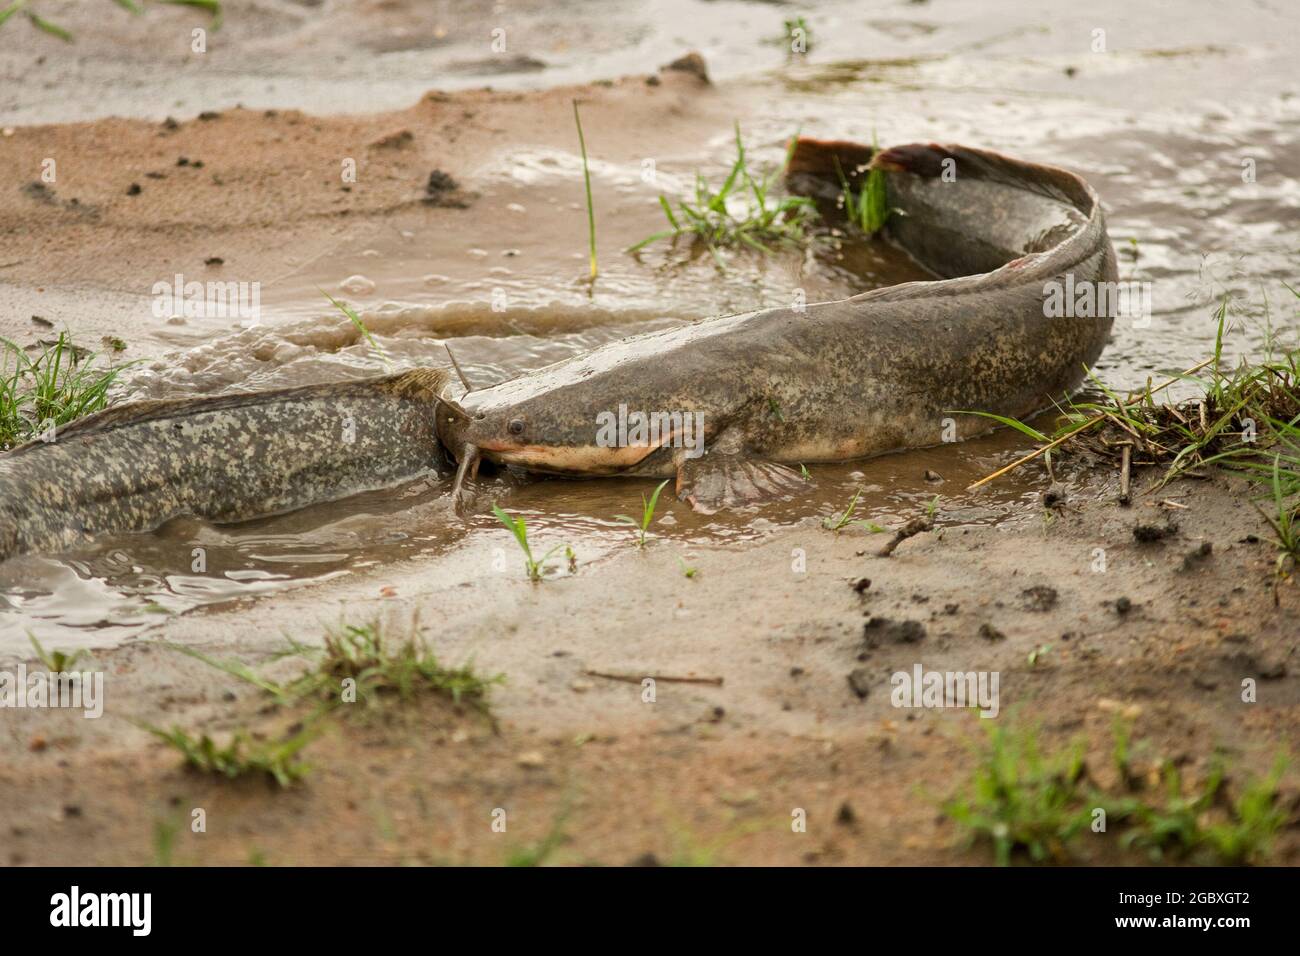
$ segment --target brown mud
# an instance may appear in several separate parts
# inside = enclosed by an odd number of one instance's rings
[[[987,862],[987,850],[968,848],[937,807],[970,768],[982,721],[972,713],[891,707],[889,674],[912,668],[1001,671],[1001,719],[1042,724],[1044,741],[1088,740],[1090,762],[1105,779],[1112,724],[1122,716],[1145,745],[1137,766],[1151,770],[1167,757],[1196,780],[1223,747],[1236,781],[1267,770],[1279,747],[1293,746],[1299,708],[1295,585],[1272,591],[1272,549],[1236,481],[1183,481],[1122,509],[1112,483],[1089,482],[1051,510],[1017,525],[922,533],[878,559],[879,536],[811,527],[777,533],[737,554],[721,546],[690,551],[697,576],[687,580],[667,542],[627,548],[573,575],[531,584],[522,575],[492,584],[490,610],[476,584],[431,586],[428,569],[395,566],[337,585],[173,619],[154,635],[287,678],[304,666],[282,657],[284,633],[314,643],[323,623],[417,620],[443,660],[507,676],[492,698],[499,730],[434,698],[347,715],[307,749],[311,775],[288,792],[254,779],[232,783],[194,775],[132,721],[220,734],[245,727],[274,737],[302,714],[270,707],[261,692],[206,664],[146,641],[94,653],[108,677],[105,719],[47,711],[10,711],[3,724],[6,769],[0,782],[0,815],[9,863],[150,863],[159,857],[159,832],[177,831],[171,860],[184,863],[501,863],[559,827],[564,836],[551,862],[622,864],[652,857],[660,862],[937,864]],[[645,703],[640,685],[587,674],[720,677],[721,685],[658,682],[655,702]],[[1098,836],[1081,851],[1094,862],[1124,860],[1113,840]],[[1155,543],[1136,540],[1135,525],[1166,524],[1173,514],[1179,530]],[[1300,842],[1293,824],[1276,845],[1276,862],[1296,863]],[[207,833],[188,830],[193,808],[206,810]],[[1258,681],[1258,703],[1242,703],[1241,682]],[[1296,786],[1291,776],[1282,791],[1294,825]],[[791,832],[791,813],[806,810],[807,833]],[[498,807],[508,814],[506,834],[491,828]],[[1094,571],[1097,547],[1106,550],[1106,571]],[[880,618],[923,628],[881,627]],[[802,550],[807,572],[793,570]]]

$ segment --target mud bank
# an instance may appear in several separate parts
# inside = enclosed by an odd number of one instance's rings
[[[106,715],[98,721],[54,711],[9,711],[1,726],[8,759],[0,784],[0,822],[10,863],[147,863],[163,854],[183,863],[500,863],[560,827],[564,835],[551,862],[703,861],[742,863],[975,863],[989,860],[984,849],[968,850],[937,805],[961,781],[983,727],[974,712],[893,707],[891,675],[913,669],[1000,672],[1000,719],[1042,724],[1045,741],[1089,740],[1091,764],[1104,779],[1115,717],[1132,719],[1143,769],[1170,758],[1195,780],[1223,747],[1239,782],[1247,771],[1265,772],[1278,748],[1292,746],[1300,709],[1294,584],[1273,591],[1272,548],[1237,482],[1181,481],[1122,509],[1106,482],[1093,481],[1017,525],[926,533],[905,541],[890,558],[874,557],[881,536],[811,527],[779,533],[745,548],[699,548],[688,554],[695,577],[683,577],[676,547],[656,539],[642,552],[631,545],[568,576],[530,584],[512,559],[507,573],[454,582],[417,565],[382,568],[350,582],[261,599],[255,605],[170,619],[147,640],[93,654],[106,676]],[[241,727],[274,736],[301,718],[249,685],[154,641],[183,643],[222,659],[243,659],[270,677],[292,676],[304,663],[283,657],[284,637],[318,643],[324,624],[415,618],[442,660],[507,676],[492,698],[499,729],[434,697],[341,718],[306,751],[314,770],[291,790],[195,776],[133,721],[223,735]],[[717,677],[718,685],[658,682],[655,702],[644,702],[641,676]],[[1275,860],[1295,863],[1300,846],[1294,826],[1283,831]],[[1088,851],[1094,860],[1126,859],[1100,835]],[[1294,825],[1297,791],[1293,774],[1282,791]],[[194,808],[206,810],[207,832],[189,830]],[[808,831],[791,832],[791,813],[803,808]],[[1257,682],[1257,703],[1242,702],[1245,679]],[[499,807],[509,816],[504,835],[491,826]],[[1136,526],[1170,527],[1156,542]],[[629,676],[631,683],[594,676],[589,671]]]
[[[589,126],[602,129],[602,157],[608,162],[640,163],[650,128],[661,157],[727,128],[736,108],[695,73],[671,69],[605,86],[556,89],[538,93],[429,93],[407,110],[352,117],[318,117],[291,110],[205,112],[202,118],[166,123],[122,119],[12,129],[3,141],[6,168],[0,174],[0,244],[5,248],[0,333],[24,344],[53,327],[69,327],[92,345],[108,334],[125,340],[121,360],[150,356],[228,329],[239,315],[167,324],[171,314],[156,315],[154,287],[161,282],[258,282],[265,290],[260,305],[272,317],[283,287],[300,294],[294,276],[307,272],[306,290],[318,284],[310,264],[343,248],[367,249],[416,221],[424,234],[462,236],[457,259],[481,267],[469,254],[479,237],[493,236],[498,247],[520,228],[521,217],[504,202],[478,202],[485,183],[500,188],[490,169],[519,155],[573,150],[572,100],[580,95]],[[563,200],[579,202],[582,185],[575,183]],[[55,182],[41,179],[53,156]]]

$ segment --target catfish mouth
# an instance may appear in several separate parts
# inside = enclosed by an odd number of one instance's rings
[[[572,445],[520,444],[499,440],[486,440],[476,443],[476,448],[492,461],[522,467],[532,471],[561,475],[613,475],[633,469],[659,450],[674,447],[679,437],[679,430],[671,429],[660,434],[656,441],[643,444],[634,444],[605,446],[593,444]]]
[[[532,471],[564,475],[588,475],[615,474],[636,466],[663,444],[607,447],[592,445],[573,446],[534,444],[521,445],[499,441],[484,441],[475,447],[493,462],[522,467]]]

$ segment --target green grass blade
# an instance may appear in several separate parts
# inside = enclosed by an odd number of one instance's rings
[[[589,231],[589,246],[590,276],[592,280],[596,279],[598,272],[596,246],[596,234],[591,185],[586,146],[578,108],[578,103],[575,99],[572,103],[575,121],[581,150]]]
[[[160,0],[160,2],[178,6],[194,7],[208,12],[212,16],[211,27],[214,31],[219,29],[223,20],[222,6],[220,0]]]
[[[1039,442],[1047,443],[1050,439],[1046,435],[1030,426],[1016,419],[987,412],[964,410],[952,410],[946,414],[961,414],[974,415],[991,419],[1016,430]]]
[[[66,42],[72,42],[74,38],[70,32],[56,24],[41,17],[34,12],[29,10],[27,16],[32,24],[39,29]]]

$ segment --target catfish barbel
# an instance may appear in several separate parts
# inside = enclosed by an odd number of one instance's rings
[[[1116,282],[1117,269],[1100,202],[1092,188],[1074,173],[967,147],[917,143],[876,152],[858,144],[800,139],[787,174],[793,189],[825,198],[838,194],[840,173],[861,179],[867,166],[884,171],[892,241],[940,278],[884,288],[837,301],[729,315],[625,338],[491,387],[447,397],[449,414],[438,419],[442,442],[460,462],[456,489],[482,458],[532,471],[571,476],[614,475],[675,477],[677,494],[704,513],[802,489],[808,484],[789,464],[848,460],[970,436],[994,427],[989,418],[953,414],[960,409],[1023,418],[1077,387],[1107,342],[1115,310],[1099,284]],[[662,428],[613,443],[600,421],[627,408],[657,416]],[[1056,318],[1048,306],[1054,286],[1094,292],[1093,306]]]
[[[34,440],[0,456],[0,559],[22,552],[65,550],[96,534],[153,530],[171,518],[187,515],[224,523],[271,515],[390,486],[446,468],[447,461],[435,433],[439,392],[446,387],[446,371],[418,369],[383,378],[210,397],[147,401],[110,408],[56,429],[52,441]]]

